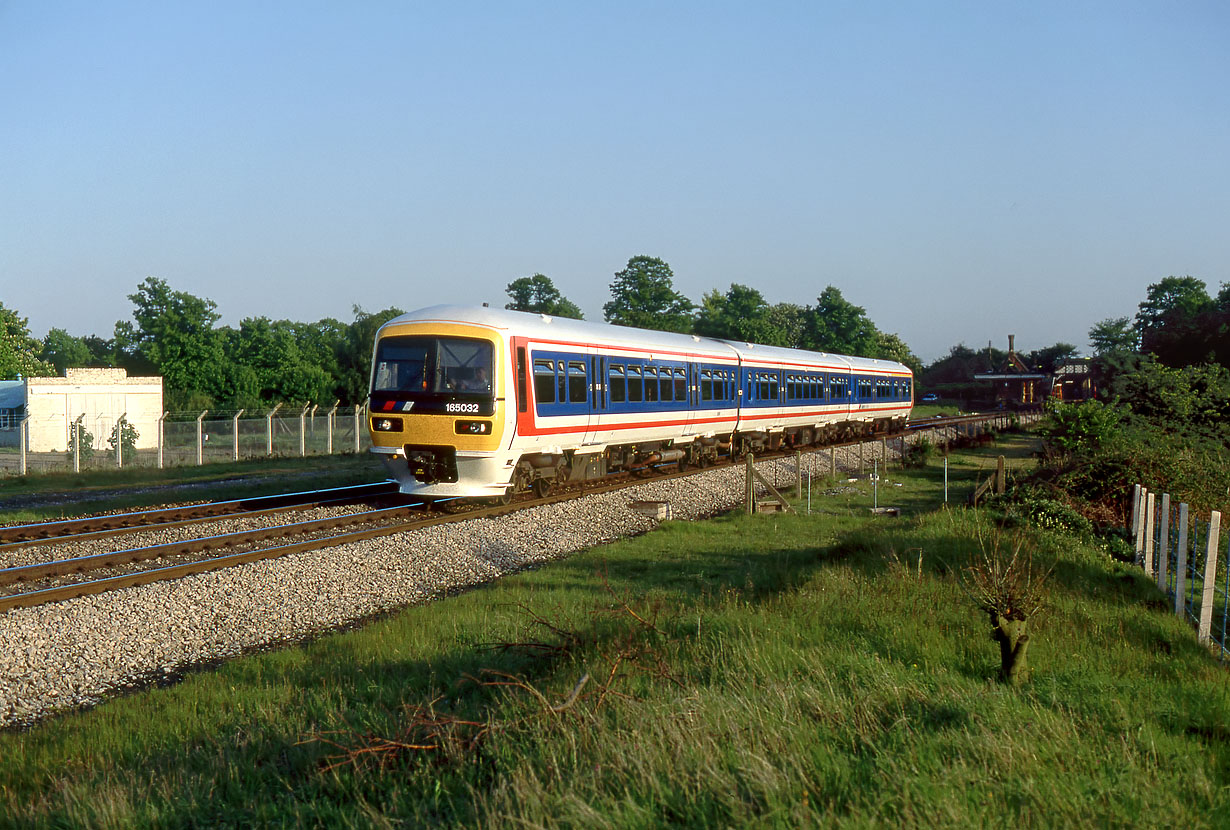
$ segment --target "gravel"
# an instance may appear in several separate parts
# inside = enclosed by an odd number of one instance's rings
[[[95,704],[123,690],[163,680],[196,665],[208,664],[253,650],[301,640],[383,612],[427,601],[613,540],[651,530],[658,522],[629,508],[632,501],[667,501],[674,520],[695,520],[734,508],[744,500],[744,471],[726,468],[672,481],[650,481],[629,489],[521,511],[495,519],[478,519],[264,561],[230,569],[32,608],[16,609],[0,616],[0,728],[27,725],[54,713]],[[795,479],[794,459],[758,463],[764,478],[789,487]],[[828,452],[804,455],[804,469],[821,476],[829,471]],[[837,449],[839,468],[857,466],[857,455]],[[878,443],[867,444],[867,467]]]

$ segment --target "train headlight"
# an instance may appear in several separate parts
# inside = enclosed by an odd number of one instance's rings
[[[374,431],[381,432],[392,432],[401,431],[403,423],[401,418],[379,417],[372,419],[372,427]]]
[[[455,433],[459,435],[490,435],[492,432],[492,423],[487,421],[459,420],[455,422]]]

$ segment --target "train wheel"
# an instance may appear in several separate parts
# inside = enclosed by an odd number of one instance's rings
[[[534,493],[537,498],[545,498],[549,496],[552,490],[552,484],[547,478],[538,478],[534,480],[532,487]]]
[[[506,489],[503,494],[494,498],[493,502],[500,506],[506,506],[510,504],[512,500],[512,487]]]
[[[689,467],[689,462],[687,456],[685,455],[678,460],[677,465],[677,470],[681,473],[686,472]]]

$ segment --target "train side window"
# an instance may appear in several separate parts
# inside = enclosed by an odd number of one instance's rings
[[[570,361],[568,365],[568,401],[574,403],[585,403],[588,399],[588,386],[586,368],[584,362],[574,362]]]
[[[671,368],[664,367],[660,370],[659,377],[660,400],[665,401],[672,401],[674,397],[673,373]]]
[[[567,380],[566,365],[564,361],[559,361],[557,365],[557,375],[558,391],[557,402],[564,403],[568,401],[567,388]]]
[[[626,399],[626,386],[625,369],[623,365],[613,365],[609,367],[609,389],[610,401],[613,403],[623,403]]]
[[[540,404],[556,402],[555,389],[555,374],[553,361],[537,359],[533,363],[535,399]]]
[[[628,377],[628,398],[629,402],[639,402],[643,401],[644,386],[642,378],[641,367],[631,365],[627,367]]]
[[[657,401],[659,397],[658,369],[651,367],[645,367],[643,371],[644,376],[645,400],[649,402]]]
[[[700,388],[702,401],[710,401],[714,399],[713,388],[713,373],[711,370],[701,369],[701,379]]]
[[[674,400],[683,402],[688,400],[687,376],[685,368],[677,368],[673,370],[674,378]]]
[[[527,375],[526,350],[524,346],[519,346],[516,352],[518,412],[528,412],[527,387]]]

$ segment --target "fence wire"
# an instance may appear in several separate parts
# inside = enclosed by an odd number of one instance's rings
[[[0,475],[13,475],[140,467],[171,467],[276,457],[310,456],[367,452],[371,443],[364,421],[366,410],[363,406],[301,412],[278,410],[272,413],[233,412],[169,412],[161,419],[128,425],[120,429],[120,454],[116,452],[116,418],[96,418],[90,423],[71,421],[62,417],[29,418],[0,430]],[[77,432],[74,423],[80,423],[80,440],[73,440]]]

